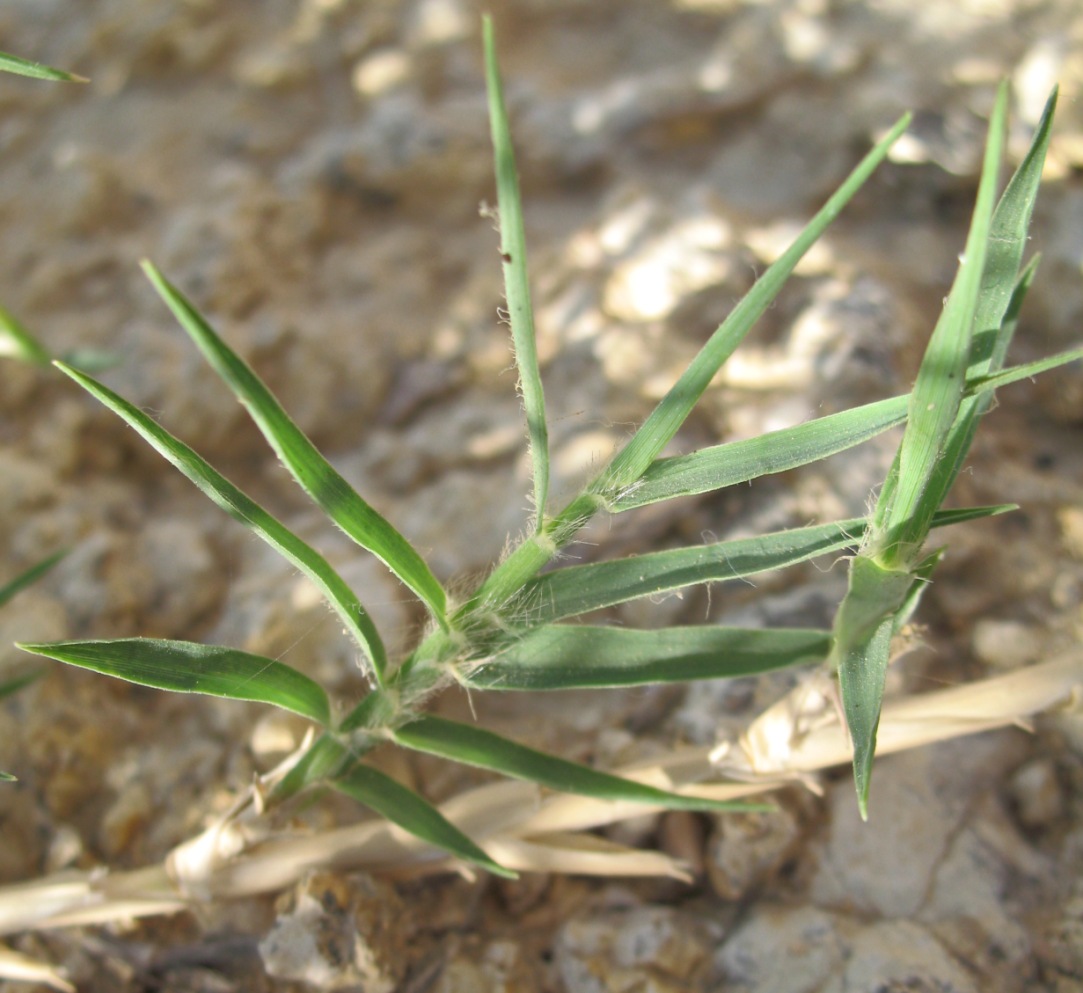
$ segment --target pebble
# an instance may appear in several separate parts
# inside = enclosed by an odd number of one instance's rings
[[[1008,783],[1009,795],[1014,802],[1020,823],[1027,828],[1045,828],[1050,826],[1063,814],[1064,802],[1054,763],[1045,757],[1029,762],[1016,771]]]
[[[972,644],[975,655],[988,665],[998,670],[1014,670],[1036,659],[1039,645],[1036,633],[1027,625],[1018,621],[982,617],[973,624]]]
[[[804,834],[799,818],[789,805],[780,804],[777,810],[767,813],[723,814],[714,816],[714,827],[706,848],[706,863],[708,879],[715,893],[724,900],[734,901],[743,899],[768,880],[798,849]]]
[[[699,977],[713,947],[721,936],[718,926],[699,916],[660,906],[645,906],[574,917],[559,930],[556,942],[556,964],[565,987],[578,993],[623,993],[636,989],[649,990],[653,993],[688,993],[704,989]]]
[[[394,993],[406,970],[401,944],[408,929],[403,926],[401,902],[390,885],[362,876],[346,878],[327,873],[315,873],[305,878],[283,902],[284,907],[258,947],[267,974],[277,979],[301,981],[324,990],[363,990],[367,993]]]
[[[752,910],[748,917],[727,939],[715,955],[714,966],[722,988],[729,993],[818,993],[827,981],[842,970],[850,953],[852,935],[860,928],[857,923],[837,914],[813,906],[785,907],[762,902]]]

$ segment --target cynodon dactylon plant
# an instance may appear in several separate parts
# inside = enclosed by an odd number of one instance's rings
[[[432,847],[501,875],[514,875],[514,852],[486,841],[368,761],[376,748],[394,745],[604,803],[690,810],[748,809],[714,790],[612,774],[530,748],[477,725],[426,714],[425,703],[442,690],[458,684],[472,692],[529,692],[687,682],[755,674],[793,666],[819,666],[836,676],[850,733],[859,804],[865,809],[892,638],[911,615],[942,552],[926,545],[932,528],[1007,511],[1007,506],[941,509],[996,388],[1080,357],[1081,349],[1021,366],[1005,366],[1006,355],[1035,266],[1021,261],[1049,137],[1055,97],[1050,99],[1029,151],[997,203],[996,190],[1008,99],[1002,86],[993,111],[977,203],[958,273],[911,392],[754,438],[661,457],[716,374],[780,291],[793,269],[876,168],[909,123],[898,120],[717,329],[640,427],[590,483],[562,508],[550,500],[546,412],[533,326],[523,216],[491,25],[483,33],[499,211],[500,254],[532,467],[534,521],[511,551],[465,596],[453,599],[415,548],[330,465],[250,368],[155,266],[144,263],[150,281],[205,358],[243,404],[287,470],[333,523],[382,562],[426,608],[430,623],[408,655],[393,659],[364,604],[322,555],[150,417],[97,380],[61,361],[58,367],[124,420],[218,505],[283,555],[318,587],[362,653],[371,689],[358,705],[341,714],[320,685],[283,662],[224,646],[140,638],[22,645],[27,651],[152,687],[270,703],[310,719],[316,732],[300,752],[266,779],[257,804],[264,810],[319,786],[331,785]],[[581,565],[555,562],[592,518],[724,488],[817,461],[906,423],[898,454],[869,517]],[[831,629],[749,629],[708,625],[639,630],[577,621],[596,609],[687,587],[730,580],[850,550],[849,587]]]

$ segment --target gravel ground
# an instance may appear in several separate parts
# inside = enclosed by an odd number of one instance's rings
[[[477,6],[470,0],[160,0],[9,0],[0,9],[0,47],[90,76],[80,88],[0,78],[0,301],[57,353],[97,349],[121,360],[103,378],[249,489],[343,568],[393,646],[406,648],[423,618],[395,582],[321,522],[169,318],[137,268],[150,257],[254,364],[311,437],[453,584],[484,570],[528,520],[528,469],[504,328],[496,237],[478,205],[493,199]],[[905,109],[916,112],[912,132],[804,264],[677,439],[678,450],[770,430],[906,389],[952,277],[973,200],[985,118],[1001,77],[1014,83],[1009,160],[1018,161],[1054,81],[1062,96],[1032,243],[1044,256],[1015,352],[1023,360],[1078,343],[1083,304],[1083,19],[1075,0],[934,2],[797,0],[504,0],[492,4],[520,161],[558,493],[568,493],[646,413],[722,317],[868,147]],[[316,874],[288,894],[109,927],[14,936],[10,947],[64,966],[79,990],[557,993],[1083,991],[1083,724],[1070,716],[891,757],[877,767],[870,825],[859,823],[847,774],[824,776],[821,797],[795,786],[772,815],[652,817],[613,828],[612,838],[684,855],[698,869],[693,884],[536,876],[507,881]],[[220,642],[284,658],[353,702],[363,683],[339,626],[291,571],[208,503],[119,422],[53,373],[6,361],[0,401],[0,523],[10,576],[60,546],[72,549],[62,564],[0,616],[0,641],[144,635]],[[150,865],[224,809],[295,732],[257,707],[159,694],[56,666],[0,710],[0,765],[21,779],[0,791],[0,884],[62,870]],[[925,647],[902,665],[897,689],[918,690],[1016,668],[1078,645],[1083,610],[1083,378],[1077,365],[1003,392],[957,488],[960,502],[1019,502],[1019,513],[952,530],[949,555],[919,615]],[[606,556],[862,513],[893,452],[894,438],[730,494],[617,520],[577,553]],[[768,704],[784,684],[739,682],[677,693],[480,701],[482,718],[601,761],[676,740],[708,742],[717,725]],[[614,617],[629,626],[710,620],[825,623],[845,586],[844,570],[826,564],[627,609]],[[461,784],[447,769],[420,762],[401,770],[438,797]],[[359,816],[346,804],[320,809],[326,825]],[[26,666],[15,649],[0,649],[0,666]]]

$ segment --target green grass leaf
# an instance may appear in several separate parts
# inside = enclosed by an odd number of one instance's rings
[[[283,801],[308,788],[324,782],[344,767],[350,758],[349,748],[337,735],[324,731],[308,748],[272,789],[270,797],[277,802]]]
[[[856,640],[838,653],[838,670],[845,715],[854,750],[853,769],[859,811],[863,821],[868,819],[868,800],[877,733],[893,631],[893,618],[889,616],[882,619],[867,637]]]
[[[15,74],[44,80],[83,83],[88,82],[87,78],[78,75],[5,53],[0,52],[0,70]]]
[[[822,554],[838,551],[858,544],[866,526],[865,518],[854,519],[757,536],[637,555],[611,561],[560,568],[532,579],[522,590],[519,613],[524,627],[534,627],[638,598],[654,596],[701,583],[727,581],[796,564]]]
[[[639,481],[631,485],[612,502],[610,510],[620,512],[676,497],[704,493],[815,462],[862,443],[905,421],[909,397],[901,396],[860,406],[756,437],[709,447],[686,455],[660,459],[651,464]]]
[[[640,479],[685,421],[715,375],[778,294],[798,263],[869,177],[908,125],[910,118],[907,114],[896,123],[884,139],[869,152],[778,260],[772,264],[713,334],[675,384],[627,444],[591,487],[591,492],[613,500]]]
[[[160,639],[132,638],[100,641],[75,641],[17,645],[21,650],[146,686],[175,692],[196,693],[232,699],[267,703],[298,714],[325,726],[330,723],[330,705],[325,691],[307,676],[276,660],[226,647]]]
[[[912,572],[885,570],[876,561],[860,555],[852,563],[847,596],[840,607],[836,628],[840,638],[835,649],[843,708],[854,751],[853,766],[859,811],[863,819],[867,819],[869,790],[892,638],[912,614],[943,552],[938,550],[925,558]]]
[[[921,499],[913,511],[902,540],[916,549],[928,529],[929,516],[945,499],[964,464],[982,416],[990,409],[996,388],[1076,359],[1079,349],[1000,373],[1016,328],[1021,307],[1036,270],[1037,257],[1019,273],[1048,144],[1057,91],[1053,91],[1027,154],[1010,180],[994,212],[987,240],[987,255],[972,322],[974,332],[968,363],[968,395],[960,404],[958,414],[942,444],[942,452],[933,465]],[[880,499],[884,506],[894,505],[896,480],[894,472]],[[896,470],[902,465],[900,451]]]
[[[825,658],[831,647],[830,631],[791,629],[741,629],[706,625],[643,630],[607,626],[553,625],[529,633],[481,664],[463,680],[468,686],[492,690],[558,690],[654,684],[752,675]]]
[[[133,428],[155,449],[177,468],[217,505],[252,531],[299,569],[317,586],[371,662],[377,682],[382,682],[387,662],[385,647],[372,620],[348,585],[321,555],[220,474],[193,450],[168,432],[137,408],[92,378],[58,361],[56,366]]]
[[[885,138],[870,151],[779,259],[763,275],[718,328],[641,427],[602,473],[584,491],[547,523],[543,529],[521,544],[491,573],[457,615],[461,620],[474,611],[498,610],[563,547],[572,541],[585,524],[601,509],[610,509],[639,481],[683,423],[716,373],[778,294],[796,265],[870,176],[911,120],[908,114],[898,121]]]
[[[1058,90],[1054,89],[1047,102],[1027,153],[1008,183],[998,203],[991,222],[984,270],[976,308],[975,331],[997,330],[996,342],[983,369],[970,366],[969,375],[995,373],[1004,363],[1016,321],[1005,321],[1017,288],[1017,277],[1027,241],[1029,226],[1037,196],[1049,143]]]
[[[357,765],[348,773],[331,781],[334,787],[413,835],[465,861],[479,866],[501,877],[513,879],[518,877],[516,873],[501,866],[489,857],[482,849],[444,817],[439,811],[421,796],[380,771],[365,765]]]
[[[17,781],[17,777],[11,774],[4,771],[0,770],[0,781],[7,782],[13,782]]]
[[[617,513],[677,497],[702,494],[812,463],[858,445],[905,421],[911,397],[906,395],[873,402],[752,438],[712,446],[684,455],[658,459],[645,472],[642,478],[617,497],[607,508]],[[1079,357],[1079,349],[1019,367],[1014,377],[1001,379],[977,373],[967,380],[964,396],[989,396],[996,387],[1028,377]]]
[[[289,417],[270,391],[255,374],[221,339],[187,299],[161,275],[151,263],[145,261],[143,268],[158,292],[215,370],[245,405],[256,424],[289,471],[318,506],[354,541],[380,558],[402,582],[424,602],[441,626],[446,626],[446,594],[422,558],[398,531],[364,500],[330,464]]]
[[[606,562],[564,567],[539,575],[524,586],[510,621],[515,627],[532,628],[638,598],[660,595],[693,585],[739,579],[770,570],[784,568],[821,555],[856,547],[866,531],[867,519],[855,518],[761,535],[632,556]],[[941,512],[934,517],[934,528],[1005,512],[1015,505],[998,506]]]
[[[919,551],[927,530],[925,522],[938,507],[942,495],[927,493],[929,481],[944,453],[964,397],[990,233],[1007,108],[1007,87],[1002,85],[991,120],[978,195],[964,254],[954,284],[925,352],[911,396],[905,433],[899,450],[898,475],[895,485],[882,493],[876,511],[877,524],[873,548],[888,568],[907,564]]]
[[[976,384],[985,396],[996,389],[1026,379],[1031,379],[1042,373],[1069,363],[1083,359],[1083,346],[1062,352],[1049,357],[1018,365],[984,377],[978,380]]]
[[[36,563],[17,576],[0,587],[0,605],[4,605],[20,592],[36,582],[66,556],[67,550],[61,550]]]
[[[950,294],[925,353],[911,398],[906,431],[876,508],[868,548],[852,562],[848,592],[835,618],[832,662],[837,665],[846,719],[854,749],[854,774],[860,812],[866,818],[869,787],[891,638],[914,608],[941,554],[921,551],[933,519],[963,464],[981,416],[988,409],[996,386],[1040,370],[1035,364],[999,373],[1017,323],[1019,311],[1035,268],[1034,263],[1018,274],[1048,141],[1055,96],[1051,97],[1029,152],[994,210],[995,188],[1006,123],[1008,89],[1002,84],[991,121],[977,199],[965,252]],[[1078,351],[1043,361],[1052,365],[1078,357]]]
[[[715,810],[763,810],[764,806],[710,800],[668,792],[543,753],[486,730],[437,717],[427,716],[401,727],[392,733],[395,741],[409,748],[532,782],[556,791],[590,796],[605,800],[630,802],[675,809],[698,811]]]
[[[510,326],[527,424],[533,470],[534,500],[538,528],[543,527],[549,476],[548,436],[543,390],[538,363],[534,322],[529,285],[524,224],[516,164],[497,60],[492,18],[485,16],[483,22],[485,65],[497,189],[501,256]]]

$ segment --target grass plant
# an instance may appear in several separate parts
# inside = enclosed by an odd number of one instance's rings
[[[1006,505],[946,511],[942,506],[996,388],[1083,356],[1080,349],[1021,366],[1005,366],[1006,355],[1035,266],[1021,261],[1049,137],[1055,98],[1051,97],[1028,154],[997,203],[996,189],[1007,109],[1007,90],[1002,86],[993,112],[977,203],[962,263],[910,395],[883,400],[753,439],[709,447],[677,457],[661,456],[717,373],[773,301],[800,260],[888,154],[910,118],[898,120],[719,327],[650,415],[601,472],[563,508],[551,505],[546,415],[530,299],[523,219],[509,126],[500,86],[492,27],[486,20],[484,35],[505,287],[532,466],[533,522],[508,555],[468,595],[454,599],[408,540],[329,464],[266,387],[175,285],[148,262],[146,276],[205,359],[243,404],[284,466],[331,522],[380,560],[426,608],[430,624],[406,657],[392,658],[363,603],[323,556],[154,420],[86,372],[60,360],[56,366],[120,417],[220,507],[268,543],[316,584],[355,642],[371,684],[360,704],[341,714],[322,686],[280,661],[222,646],[143,638],[23,644],[29,652],[148,686],[273,704],[311,720],[315,733],[302,749],[268,779],[259,805],[280,805],[313,788],[333,786],[432,848],[499,875],[514,875],[511,841],[502,846],[371,765],[370,754],[388,744],[480,768],[528,785],[511,789],[575,795],[586,805],[725,811],[749,809],[749,802],[682,776],[607,772],[536,750],[475,724],[430,715],[425,705],[438,692],[458,684],[474,692],[528,692],[686,682],[815,665],[837,677],[851,739],[858,802],[864,815],[892,639],[913,612],[942,551],[926,544],[932,528],[1007,511]],[[897,457],[870,517],[585,565],[559,565],[559,555],[594,517],[711,491],[823,459],[906,423]],[[636,630],[579,622],[590,611],[675,589],[730,580],[850,550],[849,587],[831,629],[749,629],[705,625]]]

